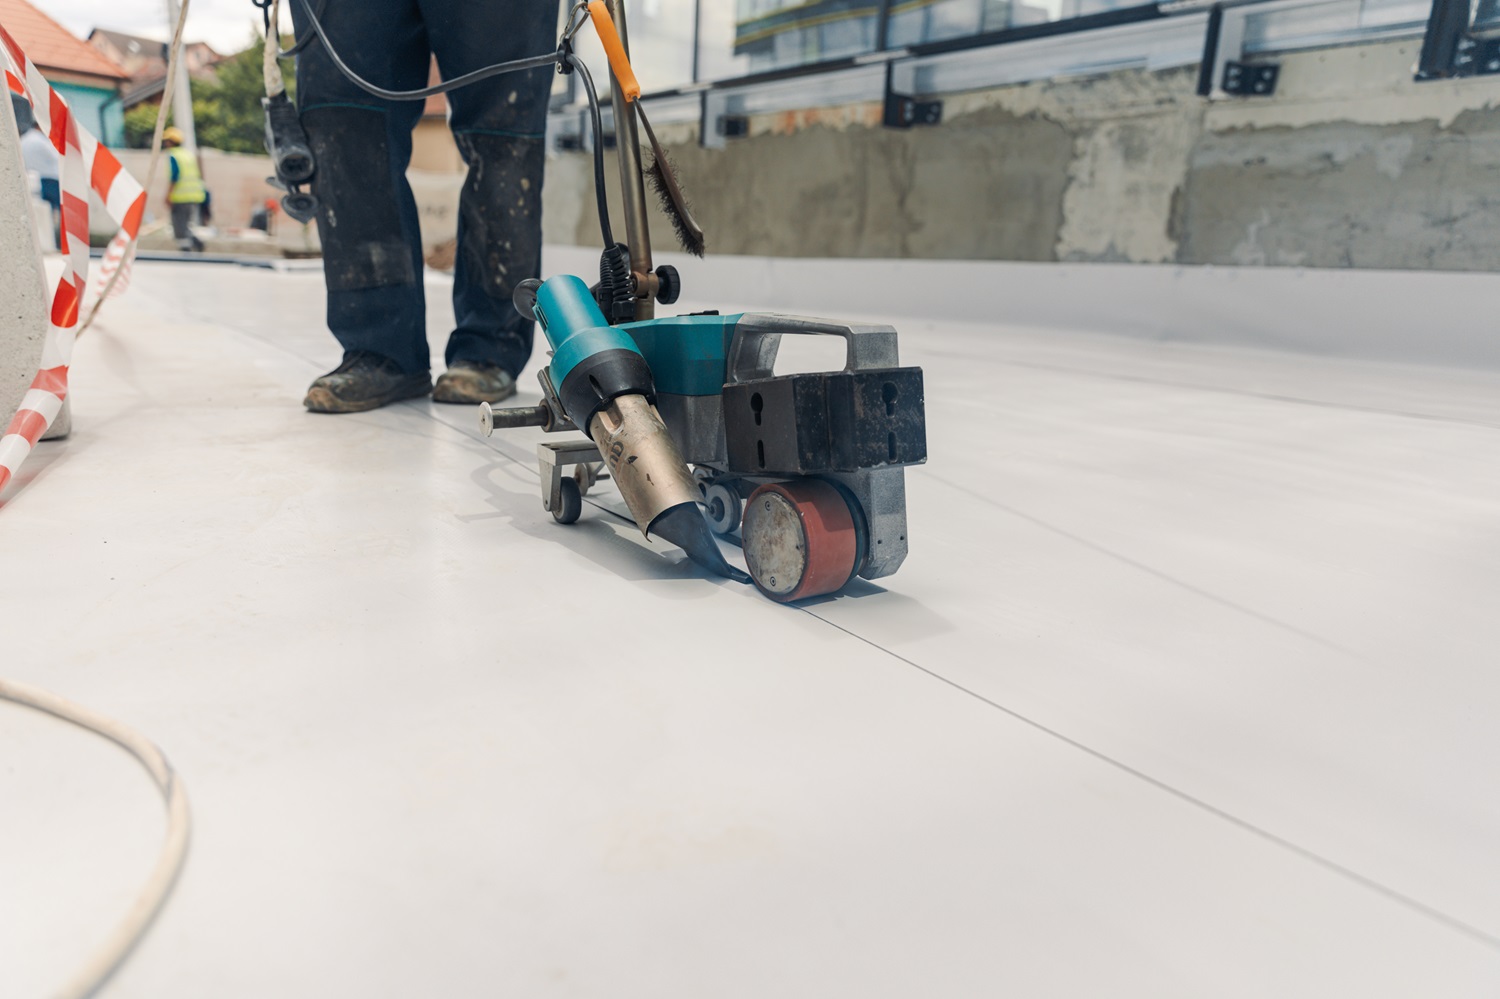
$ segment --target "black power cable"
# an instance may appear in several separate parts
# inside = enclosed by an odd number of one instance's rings
[[[389,90],[368,82],[354,72],[341,58],[331,44],[324,28],[308,0],[296,0],[302,7],[309,23],[335,65],[347,79],[370,94],[389,100],[424,100],[429,97],[448,92],[495,76],[556,65],[564,59],[568,49],[563,45],[551,53],[491,65],[429,87],[411,90]]]
[[[602,116],[594,82],[587,67],[571,50],[570,45],[564,58],[567,65],[577,71],[584,85],[590,112],[593,137],[593,159],[597,204],[602,237],[606,251],[615,245],[607,205]]]
[[[314,34],[297,41],[290,49],[277,51],[283,57],[294,55],[315,39],[320,41],[335,66],[348,80],[367,92],[383,99],[397,101],[423,100],[499,75],[536,69],[555,65],[562,74],[577,71],[583,82],[589,106],[593,139],[594,178],[601,233],[606,250],[615,246],[608,213],[602,117],[596,88],[588,68],[572,51],[572,37],[583,22],[571,19],[558,48],[551,53],[490,65],[436,85],[414,90],[389,90],[366,81],[344,62],[332,44],[310,0],[294,0],[300,3]],[[267,34],[274,30],[270,22],[271,0],[251,0],[263,12]]]

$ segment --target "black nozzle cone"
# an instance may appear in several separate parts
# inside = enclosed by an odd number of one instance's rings
[[[695,563],[717,575],[747,584],[751,582],[747,573],[732,566],[725,560],[696,503],[678,504],[659,515],[651,524],[648,532],[682,548]]]

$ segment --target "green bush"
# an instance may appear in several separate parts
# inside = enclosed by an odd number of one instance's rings
[[[248,48],[214,65],[217,82],[193,80],[190,85],[197,142],[200,146],[241,153],[264,153],[264,116],[260,101],[264,94],[262,66],[262,41],[258,36]],[[158,112],[154,104],[140,104],[125,114],[126,144],[133,148],[149,148]],[[295,76],[290,62],[282,62],[288,94],[295,100]],[[291,45],[291,37],[282,40],[283,48]]]
[[[124,116],[125,137],[127,148],[150,148],[159,108],[155,104],[144,103],[131,108]]]

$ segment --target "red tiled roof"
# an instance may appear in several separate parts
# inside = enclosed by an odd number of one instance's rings
[[[0,24],[9,32],[31,60],[45,74],[50,70],[123,80],[127,75],[120,66],[77,37],[26,0],[0,0]]]

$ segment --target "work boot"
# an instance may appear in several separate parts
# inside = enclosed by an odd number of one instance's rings
[[[446,403],[475,404],[482,402],[494,403],[510,397],[516,393],[515,379],[506,371],[498,366],[456,359],[444,373],[439,376],[433,388],[432,396],[434,401]]]
[[[310,385],[304,404],[309,411],[324,413],[350,413],[372,410],[399,400],[427,395],[432,390],[429,374],[407,374],[391,359],[370,351],[346,351],[343,363],[331,372],[319,377]]]

